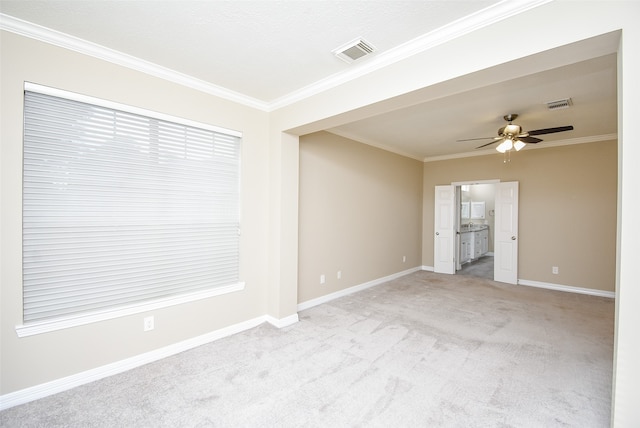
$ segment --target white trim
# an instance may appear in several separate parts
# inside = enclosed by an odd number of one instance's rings
[[[452,182],[451,185],[456,186],[468,185],[489,184],[493,184],[500,183],[500,179],[490,179],[486,180],[466,181]]]
[[[421,270],[421,267],[416,267],[387,276],[354,286],[328,294],[323,296],[300,303],[297,306],[297,310],[301,311],[333,300],[342,297],[376,286]]]
[[[453,40],[484,27],[490,26],[500,21],[519,14],[552,1],[553,0],[526,0],[515,2],[508,0],[504,0],[416,38],[388,51],[378,52],[366,62],[359,66],[350,68],[309,85],[275,100],[269,103],[269,110],[272,111],[289,105],[333,88],[395,63]]]
[[[409,153],[384,143],[372,140],[367,138],[363,138],[356,134],[338,129],[328,129],[324,131],[342,137],[347,138],[367,145],[373,147],[393,153],[420,161],[424,161],[422,157],[418,155]]]
[[[222,87],[97,44],[4,14],[0,13],[0,30],[4,30],[100,59],[213,95],[268,112],[273,111],[310,97],[417,54],[477,30],[547,3],[552,0],[523,0],[516,2],[504,0],[416,38],[396,48],[378,54],[370,60],[358,67],[353,67],[290,93],[272,101],[260,100]]]
[[[615,298],[616,294],[615,292],[579,287],[557,284],[535,281],[520,279],[517,281],[518,285],[528,286],[572,293],[583,294],[602,297],[611,298]]]
[[[15,327],[18,337],[25,337],[88,324],[159,309],[184,303],[244,290],[245,286],[244,282],[238,283],[199,292],[170,297],[156,300],[144,303],[101,312],[94,312],[83,315],[56,319],[23,325],[18,325]]]
[[[4,14],[0,14],[0,30],[4,30],[99,59],[172,82],[216,96],[265,111],[268,109],[268,103],[210,83],[176,71],[100,45],[54,30]]]
[[[522,150],[527,150],[546,149],[556,147],[578,144],[617,140],[619,134],[615,133],[608,134],[574,138],[555,141],[550,141],[543,144],[529,144]],[[445,160],[464,158],[489,155],[493,155],[500,154],[494,149],[485,149],[471,152],[451,154],[438,156],[426,157],[421,161],[426,162],[431,162]]]
[[[267,316],[261,316],[256,318],[245,321],[199,336],[189,339],[152,351],[138,355],[93,369],[24,389],[0,396],[0,411],[77,387],[95,381],[139,367],[179,353],[253,328],[267,321]]]
[[[265,315],[229,326],[212,332],[176,343],[165,347],[86,371],[0,396],[0,411],[39,399],[142,366],[176,354],[250,329],[267,322],[279,328],[285,327],[298,322],[298,313],[279,319],[269,315]],[[427,271],[433,271],[433,267],[424,265],[420,267],[414,268],[368,282],[315,299],[298,304],[297,310],[300,311],[398,278],[420,270]],[[518,280],[519,285],[611,298],[615,298],[614,292],[526,280]]]
[[[456,159],[472,157],[491,155],[494,155],[498,153],[495,149],[484,149],[482,150],[478,150],[471,152],[459,153],[443,155],[433,156],[429,156],[422,159],[423,162],[432,162],[436,161]]]
[[[352,133],[330,128],[327,132],[365,144],[374,147],[403,156],[421,161],[425,163],[429,162],[492,155],[497,155],[495,149],[489,149],[477,150],[470,152],[424,157],[415,154],[409,153],[396,147],[392,147],[386,144],[376,141],[358,136]],[[618,136],[617,133],[608,134],[560,140],[551,142],[551,141],[536,145],[529,144],[524,150],[544,149],[563,146],[596,142],[617,140]],[[474,184],[470,182],[458,182],[462,184]],[[484,180],[488,183],[492,180]],[[481,182],[473,182],[478,184]]]
[[[204,129],[211,131],[242,138],[242,132],[184,118],[133,106],[90,96],[60,89],[46,86],[30,82],[24,82],[24,90],[83,103],[90,104],[143,116],[181,124],[184,125]]]
[[[281,319],[278,319],[272,316],[268,315],[265,316],[267,322],[272,325],[278,328],[282,328],[287,327],[296,323],[300,320],[297,313],[296,313]]]

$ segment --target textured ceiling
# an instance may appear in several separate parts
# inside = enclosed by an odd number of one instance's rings
[[[240,102],[270,110],[350,79],[452,34],[462,34],[541,4],[547,0],[497,1],[345,0],[179,1],[174,0],[120,1],[30,1],[0,0],[3,28],[10,17],[14,26],[26,25],[29,31],[46,35],[45,39],[68,40],[71,47],[89,45],[112,53],[106,59],[132,58],[125,65],[145,63],[163,70],[158,75],[180,76],[202,84],[197,86]],[[567,63],[555,69],[536,71],[494,84],[462,90],[442,98],[414,103],[409,107],[327,129],[331,132],[418,159],[431,159],[479,153],[476,142],[455,142],[460,138],[493,137],[504,122],[502,116],[511,113],[520,114],[517,123],[527,130],[567,125],[574,125],[575,131],[545,135],[537,147],[593,141],[615,135],[617,125],[616,70],[617,37],[604,37],[602,53],[585,61]],[[374,54],[350,64],[335,57],[331,51],[361,36],[378,49]],[[547,111],[544,102],[572,97],[573,106],[568,110]]]
[[[389,51],[413,39],[498,2],[494,0],[454,1],[430,1],[378,0],[356,1],[189,1],[25,1],[1,0],[0,5],[3,13],[125,53],[262,101],[270,102],[353,67],[332,55],[332,50],[361,36],[375,46],[378,53]]]

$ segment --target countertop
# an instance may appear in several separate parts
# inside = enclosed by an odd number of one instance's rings
[[[460,233],[474,232],[483,230],[488,229],[488,225],[475,225],[475,224],[471,227],[468,225],[462,225],[460,228]]]

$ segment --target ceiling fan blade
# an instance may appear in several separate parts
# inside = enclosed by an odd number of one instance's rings
[[[481,138],[476,138],[466,139],[456,140],[456,142],[474,141],[479,140],[484,140],[493,138],[495,137],[479,137]]]
[[[575,128],[572,126],[560,126],[562,127],[548,128],[529,131],[528,130],[529,135],[539,135],[568,131],[572,130]]]
[[[525,143],[534,144],[542,141],[544,140],[537,138],[528,136],[526,137],[519,137],[518,139]]]
[[[498,141],[496,140],[497,141],[493,141],[480,146],[476,147],[476,149],[482,148],[496,143]]]

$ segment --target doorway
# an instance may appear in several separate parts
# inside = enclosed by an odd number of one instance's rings
[[[518,182],[501,182],[497,179],[480,183],[466,182],[435,186],[434,213],[434,273],[455,274],[458,266],[465,262],[469,251],[472,259],[489,252],[489,237],[493,237],[494,272],[493,280],[512,284],[518,283]],[[494,210],[494,224],[493,233],[484,227],[467,224],[470,229],[476,228],[484,230],[484,237],[468,241],[461,240],[465,216],[461,211],[467,208],[461,204],[462,190],[456,191],[457,186],[476,184],[490,184],[495,185]],[[474,217],[481,221],[483,209],[486,222],[487,213],[486,202],[479,201],[475,204],[469,200],[469,218]],[[469,230],[475,232],[481,231]]]
[[[495,229],[495,183],[472,183],[456,185],[456,198],[459,215],[456,233],[456,251],[457,257],[456,274],[484,278],[494,280],[494,238],[493,234]]]

